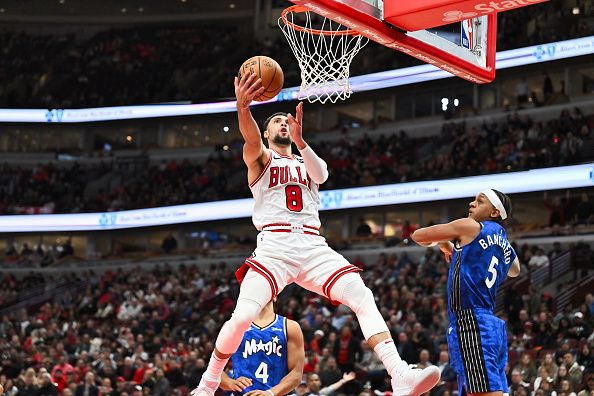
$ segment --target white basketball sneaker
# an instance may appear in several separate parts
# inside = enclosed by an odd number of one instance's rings
[[[424,369],[408,368],[408,367],[398,374],[395,375],[391,380],[394,396],[418,396],[432,389],[440,380],[440,372],[438,366],[430,366]]]
[[[215,393],[219,386],[219,382],[215,381],[207,381],[203,376],[200,381],[199,385],[195,389],[190,392],[191,396],[214,396]]]

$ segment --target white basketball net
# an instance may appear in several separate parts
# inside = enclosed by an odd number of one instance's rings
[[[348,30],[345,26],[309,11],[290,12],[286,13],[285,19],[279,18],[279,26],[287,39],[300,67],[302,81],[298,95],[298,99],[307,99],[310,103],[319,102],[323,104],[329,100],[333,103],[349,98],[352,92],[349,83],[350,65],[354,57],[369,40],[365,37]],[[297,21],[296,14],[303,15],[305,20]]]

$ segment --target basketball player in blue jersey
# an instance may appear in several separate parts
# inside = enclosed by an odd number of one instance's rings
[[[304,344],[302,331],[297,322],[275,314],[272,300],[263,308],[258,317],[251,325],[244,335],[239,348],[231,357],[233,373],[233,379],[224,372],[222,373],[220,386],[223,390],[232,391],[235,395],[260,396],[284,395],[291,392],[300,384],[303,373],[304,361]]]
[[[502,223],[511,213],[511,201],[507,195],[495,190],[487,189],[478,194],[469,206],[468,217],[447,223],[419,229],[413,233],[412,239],[424,246],[434,246],[438,244],[450,265],[448,280],[448,314],[450,322],[447,335],[451,363],[457,373],[460,395],[501,395],[508,390],[505,374],[505,368],[507,361],[507,338],[505,322],[493,315],[496,293],[506,276],[515,277],[519,275],[520,265],[515,252],[508,240]]]

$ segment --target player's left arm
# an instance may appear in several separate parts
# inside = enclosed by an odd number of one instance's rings
[[[303,370],[305,358],[303,333],[298,323],[292,320],[287,320],[287,360],[289,372],[283,377],[279,383],[267,391],[259,390],[254,390],[247,393],[243,396],[274,396],[287,394],[294,390],[300,383],[303,375]]]
[[[302,135],[303,102],[300,102],[296,108],[296,114],[294,117],[290,112],[287,116],[288,120],[289,132],[293,141],[296,145],[303,159],[308,174],[316,184],[323,184],[327,179],[329,174],[327,165],[325,161],[321,159],[305,141]]]

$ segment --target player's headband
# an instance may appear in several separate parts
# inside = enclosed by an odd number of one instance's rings
[[[500,215],[503,221],[507,218],[507,213],[505,209],[503,204],[497,194],[491,189],[487,189],[481,192],[481,193],[485,195],[493,205],[494,207],[500,211]]]

